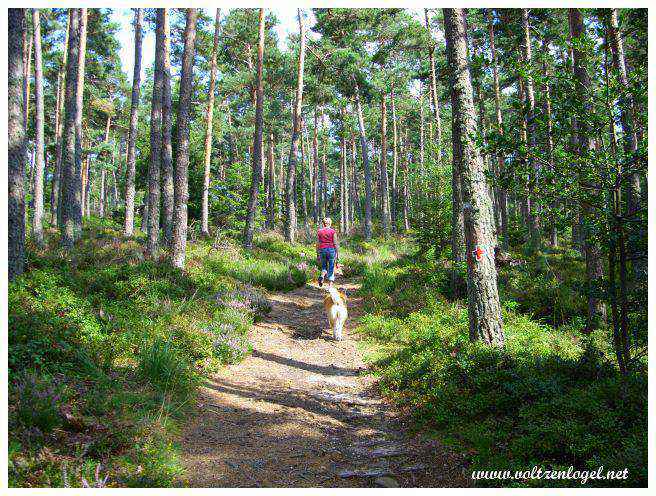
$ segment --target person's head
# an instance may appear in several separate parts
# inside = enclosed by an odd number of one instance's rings
[[[325,217],[322,222],[324,227],[328,228],[331,227],[332,222],[331,218],[327,217]]]

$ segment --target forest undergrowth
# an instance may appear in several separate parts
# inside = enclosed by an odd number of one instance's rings
[[[65,255],[58,247],[57,235],[52,232],[44,249],[28,246],[27,271],[9,285],[9,481],[11,486],[171,486],[182,467],[174,440],[180,424],[194,403],[194,396],[203,379],[223,365],[240,361],[251,352],[247,334],[252,323],[270,312],[266,291],[286,291],[304,285],[308,277],[316,276],[313,245],[285,243],[281,235],[267,231],[256,235],[254,250],[246,251],[228,235],[190,242],[187,270],[173,269],[164,257],[154,262],[144,256],[144,236],[126,240],[115,222],[92,218],[74,251]],[[342,259],[352,273],[361,273],[367,266],[396,257],[399,249],[393,241],[377,246],[357,240],[342,248]]]
[[[645,487],[647,480],[647,359],[637,360],[625,378],[620,374],[615,360],[610,329],[605,328],[585,333],[586,300],[577,291],[584,276],[583,261],[573,250],[558,249],[527,259],[515,252],[515,264],[498,270],[506,346],[503,350],[470,342],[466,300],[453,295],[452,277],[454,270],[458,279],[466,278],[466,267],[451,266],[427,253],[402,257],[390,264],[374,264],[364,269],[361,292],[369,312],[362,320],[357,332],[366,339],[367,357],[380,380],[381,391],[414,418],[415,427],[461,449],[472,457],[471,470],[528,470],[535,466],[553,470],[595,470],[602,466],[613,471],[628,468],[628,480],[590,481],[585,485]],[[517,486],[581,486],[581,480],[534,480],[510,481]],[[503,480],[478,481],[481,485],[499,486]]]

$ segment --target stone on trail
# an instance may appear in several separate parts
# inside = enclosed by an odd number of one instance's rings
[[[383,467],[378,468],[359,470],[344,470],[338,474],[341,478],[360,477],[380,477],[392,474],[392,472],[389,468]]]
[[[376,485],[381,487],[388,488],[399,488],[400,486],[397,480],[391,477],[387,476],[382,476],[384,477],[378,477],[375,481]]]
[[[406,454],[408,453],[408,449],[404,446],[400,445],[393,445],[387,446],[379,447],[368,453],[370,457],[374,458],[396,456]]]
[[[378,402],[374,400],[366,400],[362,398],[355,396],[342,393],[320,392],[311,395],[317,399],[329,401],[335,403],[341,403],[361,405],[367,406]]]

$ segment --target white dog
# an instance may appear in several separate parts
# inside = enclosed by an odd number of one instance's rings
[[[342,340],[342,333],[344,324],[348,316],[348,312],[346,304],[346,295],[332,286],[328,288],[328,294],[324,299],[324,307],[327,313],[329,322],[333,333],[334,339],[338,341]]]

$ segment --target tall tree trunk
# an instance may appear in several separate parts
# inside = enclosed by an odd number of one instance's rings
[[[170,44],[169,14],[167,9],[163,9],[163,47],[162,96],[162,132],[161,155],[161,175],[162,217],[164,236],[167,246],[171,248],[173,237],[174,184],[172,150],[172,102],[171,79]]]
[[[101,180],[99,200],[99,215],[102,219],[106,216],[107,196],[107,178],[106,169],[103,167],[101,171]],[[111,121],[111,116],[109,113],[107,116],[105,132],[104,139],[104,143],[108,145],[110,137]]]
[[[216,78],[217,57],[220,26],[220,9],[217,7],[215,17],[215,27],[211,62],[210,75],[209,92],[206,116],[205,150],[204,165],[204,175],[201,216],[201,234],[204,236],[209,236],[209,198],[210,172],[212,141],[213,113],[215,95],[214,97]]]
[[[299,189],[301,193],[301,208],[304,221],[304,225],[306,233],[306,239],[310,234],[308,215],[307,190],[305,173],[306,167],[309,171],[309,163],[306,145],[305,135],[304,131],[305,127],[304,119],[301,118],[300,142],[301,162],[301,169],[299,175],[300,180]]]
[[[547,60],[549,52],[548,40],[545,37],[542,44],[543,58],[543,70],[544,80],[543,84],[544,104],[544,111],[547,121],[546,138],[547,154],[550,172],[554,178],[556,174],[554,152],[553,127],[552,107],[551,104],[550,69]],[[551,213],[549,221],[549,242],[552,247],[558,247],[558,240],[556,222],[556,213]],[[552,187],[555,183],[555,179],[552,179],[551,181]],[[556,209],[557,205],[554,205],[554,210]]]
[[[150,143],[150,160],[148,172],[148,194],[147,253],[152,258],[157,258],[159,249],[160,217],[160,193],[161,187],[160,183],[161,161],[162,129],[163,68],[164,64],[164,31],[165,9],[156,9],[156,28],[155,61],[151,110]]]
[[[392,124],[392,129],[393,139],[392,146],[393,156],[392,171],[390,185],[390,214],[392,231],[397,232],[397,184],[398,162],[398,126],[396,114],[395,97],[394,88],[392,87],[390,97]]]
[[[244,233],[244,239],[243,244],[246,249],[252,249],[255,224],[255,218],[257,207],[260,182],[260,176],[262,155],[261,151],[263,138],[263,66],[265,32],[264,9],[259,9],[259,16],[258,53],[256,83],[256,97],[255,126],[253,142],[252,165],[252,178],[249,197],[247,205],[247,214]]]
[[[356,141],[352,133],[351,135],[350,143],[351,145],[351,154],[353,166],[353,176],[352,180],[353,188],[353,218],[359,217],[361,224],[363,220],[362,207],[360,198],[359,187],[359,177],[357,164]]]
[[[324,123],[324,132],[322,135],[322,146],[323,150],[321,162],[320,175],[320,211],[322,219],[328,215],[327,192],[327,150],[328,138]],[[324,122],[324,116],[322,113],[322,122]]]
[[[409,222],[409,154],[410,152],[409,147],[408,132],[406,128],[402,146],[403,151],[402,164],[403,183],[402,186],[402,212],[403,228],[406,233],[410,229]]]
[[[592,230],[593,213],[588,202],[582,202],[580,206],[582,221],[582,231],[585,257],[588,298],[588,315],[587,330],[590,331],[598,327],[606,318],[606,309],[603,300],[598,296],[603,280],[603,270],[601,250],[598,243],[594,240]],[[577,92],[587,113],[591,106],[590,94],[591,84],[589,76],[587,72],[584,54],[579,50],[576,43],[573,47],[574,74],[578,88]],[[586,157],[593,146],[588,127],[588,123],[582,118],[578,123],[577,141],[580,156]],[[571,37],[575,40],[585,36],[585,28],[582,15],[579,9],[569,9],[569,18]]]
[[[339,138],[339,224],[342,232],[348,232],[348,216],[346,200],[348,196],[348,192],[346,190],[346,118],[346,107],[341,107],[341,118],[342,129],[340,129]]]
[[[299,50],[297,72],[297,84],[294,109],[293,114],[292,132],[288,162],[285,196],[285,220],[284,225],[285,239],[290,242],[295,242],[297,220],[295,195],[296,187],[296,165],[298,154],[299,140],[301,129],[303,82],[305,51],[305,27],[301,10],[298,8],[299,38]]]
[[[69,50],[68,54],[65,99],[64,142],[62,161],[61,196],[62,200],[60,205],[62,230],[61,243],[63,248],[71,249],[76,238],[75,212],[76,192],[76,139],[77,85],[80,43],[80,14],[79,9],[72,9],[69,26]]]
[[[26,30],[25,10],[9,8],[8,13],[8,165],[8,274],[10,282],[23,273],[25,260],[25,209],[24,168],[27,158],[26,148],[23,91],[23,53],[24,41],[23,34]]]
[[[79,41],[78,64],[78,71],[76,95],[75,126],[75,135],[76,139],[75,148],[75,168],[74,185],[75,201],[73,207],[75,240],[80,237],[82,229],[82,216],[83,212],[82,197],[82,154],[83,132],[82,120],[83,116],[83,103],[86,55],[87,33],[87,9],[82,7],[79,11]]]
[[[609,38],[613,62],[622,91],[619,98],[620,116],[622,129],[625,158],[629,172],[626,184],[626,216],[635,221],[634,217],[638,211],[641,194],[640,174],[635,172],[638,146],[633,111],[635,105],[628,78],[622,38],[619,30],[617,9],[610,9]],[[647,267],[646,260],[637,248],[638,243],[628,242],[628,256],[633,262],[635,276],[646,281],[647,275]],[[634,234],[636,229],[629,229],[630,239],[633,230]],[[632,223],[638,226],[637,222]]]
[[[106,214],[107,195],[106,188],[107,179],[106,178],[106,170],[104,167],[101,171],[100,187],[99,196],[99,217],[105,218]]]
[[[379,176],[380,186],[381,212],[381,219],[384,236],[390,235],[391,217],[389,203],[389,183],[387,167],[387,116],[385,98],[385,94],[381,93],[381,155]]]
[[[128,135],[127,148],[126,181],[125,206],[125,215],[124,232],[125,236],[131,237],[134,232],[134,212],[136,164],[136,144],[138,117],[138,111],[140,95],[141,58],[142,54],[142,35],[143,9],[137,8],[135,12],[134,28],[135,32],[135,53],[132,90],[131,99],[131,108]]]
[[[50,201],[51,205],[51,224],[59,223],[60,219],[59,205],[61,194],[61,164],[63,152],[63,112],[66,78],[66,72],[69,44],[69,28],[72,9],[69,9],[67,26],[62,61],[61,65],[58,72],[55,118],[55,141],[56,145],[55,158],[53,162],[53,175]]]
[[[267,193],[267,206],[266,211],[267,215],[266,222],[266,228],[272,231],[275,227],[276,203],[276,169],[274,153],[274,134],[270,132],[268,148],[268,183],[269,187]]]
[[[434,57],[435,44],[433,43],[432,38],[428,14],[428,9],[424,9],[426,27],[430,38],[431,38],[429,45],[429,61],[431,73],[430,93],[436,128],[435,146],[436,150],[437,163],[441,163],[441,157],[442,153],[441,148],[441,136],[442,132],[441,119],[439,112],[439,98],[437,88],[437,81]]]
[[[32,59],[33,41],[33,37],[29,37],[29,29],[27,25],[27,10],[26,12],[26,27],[22,34],[23,40],[23,102],[24,100],[23,113],[24,125],[26,132],[29,127],[29,115],[30,93],[31,57]]]
[[[91,214],[91,196],[92,176],[91,163],[88,155],[86,161],[87,179],[85,189],[85,216],[90,218]]]
[[[537,210],[537,203],[535,193],[540,173],[540,168],[539,161],[535,160],[536,144],[535,113],[535,99],[532,72],[532,53],[530,33],[529,14],[529,9],[522,9],[523,54],[525,69],[526,118],[527,140],[529,149],[528,156],[529,175],[528,188],[528,212],[530,240],[530,246],[533,251],[539,249],[540,243],[540,237],[539,218]]]
[[[188,209],[188,189],[190,109],[193,92],[193,67],[195,51],[196,25],[198,10],[191,8],[186,10],[186,25],[184,35],[184,45],[178,107],[176,165],[174,176],[174,200],[172,250],[172,263],[174,267],[184,268],[186,252]]]
[[[425,152],[424,135],[425,131],[424,102],[424,91],[422,85],[420,81],[419,92],[420,121],[419,138],[419,153],[420,169],[423,178],[424,173],[425,159]]]
[[[493,77],[493,82],[495,98],[495,108],[497,129],[500,134],[503,134],[503,122],[501,110],[501,99],[498,63],[495,44],[494,26],[491,11],[487,9],[488,21],[488,27],[490,50],[492,59]],[[501,232],[501,246],[503,250],[507,251],[509,247],[508,236],[507,192],[505,187],[501,183],[497,189],[497,193],[496,197],[498,205],[500,230]],[[497,152],[497,179],[502,180],[505,166],[503,152]]]
[[[364,227],[363,233],[365,240],[370,241],[372,238],[372,177],[368,154],[368,148],[360,95],[358,84],[354,79],[355,88],[356,109],[359,129],[361,150],[363,165],[365,186]]]
[[[456,121],[452,118],[452,172],[451,176],[452,196],[452,219],[451,223],[452,231],[451,241],[452,255],[453,262],[464,262],[466,257],[465,241],[464,222],[461,180],[461,168],[462,157],[460,129]],[[452,289],[455,296],[460,296],[462,291],[461,282],[458,278],[456,270],[452,275]],[[452,108],[454,109],[456,93],[451,91]]]
[[[317,224],[319,219],[319,197],[318,193],[319,189],[318,184],[319,157],[318,146],[318,111],[315,106],[314,115],[313,144],[313,163],[312,167],[313,173],[312,198],[313,210],[313,219],[315,224]]]
[[[468,304],[470,340],[480,340],[489,345],[504,346],[504,337],[497,285],[497,276],[494,258],[493,235],[494,229],[489,197],[482,159],[474,138],[477,132],[473,95],[467,52],[466,17],[463,9],[443,9],[444,14],[448,64],[451,70],[451,83],[454,127],[457,131],[453,138],[459,142],[460,155],[458,159],[461,176],[465,231],[467,248],[468,282]]]
[[[485,150],[487,147],[487,126],[484,96],[481,82],[481,78],[473,78],[473,85],[475,92],[475,99],[478,105],[478,126],[479,132],[482,142],[482,148],[481,152],[485,173],[489,174],[493,171],[488,156]],[[494,220],[494,236],[493,243],[496,248],[497,244],[497,235],[499,222],[494,205],[495,200],[494,195],[494,189],[490,186],[488,192],[491,200],[490,205],[491,210],[490,214]],[[475,56],[483,56],[482,49],[477,42],[473,42],[473,48]]]
[[[44,242],[43,225],[44,203],[44,104],[42,59],[41,40],[40,13],[39,9],[33,9],[32,14],[33,25],[34,47],[35,99],[35,129],[36,133],[35,146],[34,185],[33,189],[34,205],[34,210],[32,228],[34,239],[38,246],[43,246]]]

